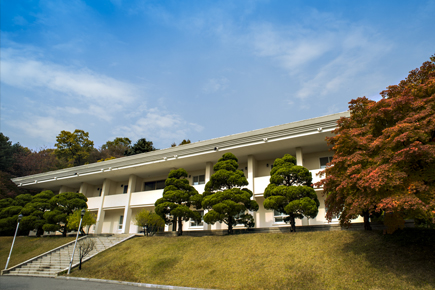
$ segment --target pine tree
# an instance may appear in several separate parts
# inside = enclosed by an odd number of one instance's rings
[[[296,232],[295,222],[295,218],[301,219],[305,217],[314,218],[318,215],[318,208],[320,204],[316,193],[312,187],[312,177],[310,172],[305,167],[296,165],[296,158],[286,153],[283,158],[277,158],[274,162],[273,167],[270,173],[271,176],[269,184],[265,190],[264,195],[265,199],[264,204],[265,209],[272,209],[282,213],[286,213],[289,215],[283,220],[290,223],[291,227],[289,231]]]
[[[254,227],[254,221],[253,216],[246,211],[258,211],[258,205],[255,200],[251,200],[253,193],[248,189],[243,187],[249,184],[242,170],[238,170],[238,159],[231,153],[225,153],[213,167],[215,172],[211,177],[210,181],[206,185],[202,205],[204,209],[209,209],[208,213],[203,216],[206,223],[213,224],[216,222],[223,222],[228,225],[228,234],[232,234],[234,225],[243,224],[247,227]]]

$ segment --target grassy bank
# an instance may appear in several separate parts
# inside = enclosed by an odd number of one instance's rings
[[[293,234],[251,234],[231,236],[203,237],[137,237],[107,251],[85,263],[82,271],[75,270],[71,275],[76,276],[170,285],[224,289],[435,289],[435,267],[434,240],[419,231],[412,233],[407,232],[393,237],[384,237],[378,232],[362,232],[338,231],[336,232],[309,232]],[[424,237],[412,240],[415,235]]]
[[[12,254],[9,264],[8,268],[55,248],[62,245],[75,239],[74,237],[30,237],[17,237],[15,243]],[[0,268],[4,270],[11,246],[13,237],[0,237]]]

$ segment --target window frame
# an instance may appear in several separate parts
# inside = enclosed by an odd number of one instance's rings
[[[189,219],[189,228],[202,228],[204,225],[204,219],[203,221],[204,214],[204,210],[198,210],[195,212],[199,212],[201,215],[201,222],[198,224],[195,223],[197,222],[192,219]]]
[[[273,211],[274,217],[274,224],[285,224],[284,218],[289,216],[288,215],[287,213],[279,212],[276,210]],[[277,220],[277,219],[281,219],[282,220]]]
[[[165,183],[166,179],[162,180],[146,181],[144,183],[144,190],[142,191],[150,191],[164,189],[165,187]],[[147,185],[148,187],[150,189],[147,189]],[[151,188],[152,186],[152,190]]]
[[[328,168],[327,167],[327,165],[326,164],[330,163],[332,161],[333,157],[334,156],[326,156],[322,157],[319,157],[319,168],[322,169]],[[322,165],[322,159],[324,159],[327,158],[327,160],[328,160],[325,165]]]
[[[200,185],[205,184],[205,174],[199,174],[201,175],[192,176],[192,185]],[[197,180],[195,183],[195,178],[197,178]],[[201,180],[202,179],[204,180]]]

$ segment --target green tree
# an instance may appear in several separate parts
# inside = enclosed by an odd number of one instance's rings
[[[404,217],[430,220],[435,217],[435,55],[418,69],[411,71],[407,78],[381,92],[382,99],[376,102],[363,97],[350,102],[350,118],[341,118],[335,131],[336,135],[327,139],[335,154],[330,166],[325,169],[326,177],[316,185],[322,186],[326,197],[325,203],[328,208],[326,217],[330,220],[337,215],[341,224],[346,225],[361,214],[364,218],[365,230],[371,230],[369,219],[373,213],[384,213],[391,217],[403,219]]]
[[[124,154],[124,155],[128,156],[143,153],[153,151],[157,150],[156,149],[153,145],[153,143],[152,141],[148,141],[144,138],[141,138],[132,146],[127,149]]]
[[[36,234],[38,237],[42,235],[44,231],[43,230],[43,226],[46,222],[43,216],[46,211],[50,210],[50,200],[56,195],[52,191],[48,190],[42,192],[32,197],[31,201],[27,203],[24,207],[21,212],[23,216],[21,223],[23,228],[29,230],[36,230]]]
[[[25,192],[15,184],[11,179],[12,176],[8,173],[0,171],[0,199],[9,198],[13,198],[23,193]]]
[[[178,146],[188,144],[192,143],[191,142],[189,139],[185,140],[187,139],[183,139],[182,143],[181,141],[180,144]],[[176,144],[174,141],[171,145],[171,147],[175,147],[177,146]]]
[[[22,194],[12,198],[6,198],[0,200],[0,235],[13,235],[17,224],[17,219],[23,208],[27,203],[31,201],[32,197],[30,194]],[[21,233],[22,232],[27,229],[21,229]]]
[[[164,227],[165,225],[165,220],[161,218],[158,214],[154,213],[154,212],[144,209],[138,213],[135,217],[135,224],[138,226],[142,227],[144,232],[144,236],[154,235],[159,229]]]
[[[63,131],[56,137],[57,143],[54,145],[56,146],[55,153],[58,158],[65,160],[74,166],[83,165],[88,160],[90,153],[93,149],[94,142],[89,139],[89,133],[82,130],[77,129],[72,133],[68,131]]]
[[[15,158],[15,154],[23,151],[25,149],[18,143],[12,144],[12,143],[7,136],[0,132],[0,171],[11,173],[11,169],[15,162],[16,162]]]
[[[186,179],[188,175],[187,171],[182,168],[179,168],[170,172],[165,182],[165,187],[163,193],[163,197],[157,200],[155,204],[155,212],[168,224],[175,224],[175,228],[178,227],[177,235],[182,235],[182,222],[191,219],[198,221],[201,221],[201,216],[198,212],[191,209],[192,205],[196,209],[200,209],[201,205],[202,197],[193,186],[190,185],[188,180]]]
[[[104,144],[103,144],[101,148],[101,152],[105,155],[102,159],[106,159],[110,157],[114,157],[116,158],[124,156],[125,151],[129,149],[131,145],[131,141],[129,138],[123,137],[117,137],[112,141],[108,141]]]
[[[210,210],[204,216],[205,223],[213,224],[217,222],[223,222],[228,225],[228,234],[233,234],[233,226],[239,224],[243,224],[248,227],[254,227],[254,220],[252,215],[246,211],[257,211],[259,207],[256,201],[250,199],[253,195],[252,191],[243,187],[249,184],[242,170],[238,170],[238,159],[231,153],[226,153],[218,161],[213,168],[215,172],[211,177],[210,181],[206,185],[203,195],[202,208]]]
[[[274,162],[273,167],[270,173],[271,176],[269,185],[266,188],[264,194],[264,208],[276,210],[281,213],[286,213],[289,215],[284,218],[285,223],[290,222],[290,232],[296,232],[295,222],[295,218],[301,219],[305,217],[310,218],[315,218],[318,213],[318,208],[320,204],[315,191],[312,187],[312,177],[310,171],[304,167],[296,165],[296,158],[286,153],[282,158],[277,158]]]
[[[96,218],[95,214],[86,209],[85,214],[83,218],[80,231],[82,235],[85,235],[84,227],[88,227],[87,234],[89,234],[89,232],[90,226],[95,224],[96,222]],[[77,231],[80,224],[81,214],[81,209],[76,209],[71,215],[67,217],[68,225],[68,229]]]
[[[68,216],[73,214],[75,210],[87,209],[87,199],[82,193],[66,192],[54,196],[49,200],[50,206],[50,211],[46,211],[43,216],[47,223],[43,227],[43,231],[60,231],[64,237],[66,236],[68,229]]]

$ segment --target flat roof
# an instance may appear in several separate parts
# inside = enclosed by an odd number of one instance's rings
[[[13,178],[12,181],[18,185],[33,188],[44,188],[63,183],[71,183],[73,178],[75,182],[84,182],[89,179],[91,175],[98,174],[100,178],[114,176],[115,172],[120,173],[122,172],[126,174],[133,171],[128,170],[160,163],[219,152],[224,151],[232,150],[239,148],[275,142],[298,137],[329,132],[335,129],[337,125],[337,121],[342,117],[350,117],[349,111],[318,117],[289,123],[246,132],[226,136],[159,150],[118,158],[111,160],[57,170],[21,177]]]

